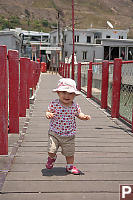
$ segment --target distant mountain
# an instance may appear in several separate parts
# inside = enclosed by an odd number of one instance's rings
[[[52,30],[52,28],[56,27],[58,15],[59,12],[60,26],[66,26],[71,27],[71,23],[72,13],[71,9],[72,7],[72,0],[0,0],[0,25],[1,29],[4,28],[9,27],[9,28],[14,26],[21,27],[26,29],[42,31],[48,31]],[[91,28],[89,27],[98,28],[107,28],[108,26],[106,22],[109,21],[112,23],[115,29],[130,29],[129,37],[133,37],[133,0],[74,0],[75,6],[74,4],[75,10],[75,28]]]

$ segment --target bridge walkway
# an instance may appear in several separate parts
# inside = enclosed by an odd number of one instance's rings
[[[47,73],[41,75],[39,86],[29,119],[27,128],[21,139],[19,139],[19,146],[9,172],[8,173],[1,191],[0,200],[54,200],[79,200],[83,199],[92,200],[115,200],[119,199],[119,184],[129,184],[133,183],[133,138],[126,131],[130,129],[116,120],[112,120],[109,114],[102,110],[99,105],[88,99],[83,95],[76,97],[76,100],[79,104],[83,112],[90,114],[92,118],[90,121],[81,121],[77,119],[78,132],[76,142],[75,165],[82,171],[82,175],[75,175],[67,174],[65,170],[65,164],[66,166],[65,158],[58,151],[58,157],[54,168],[50,170],[45,169],[45,164],[47,160],[47,134],[49,125],[49,121],[44,116],[49,102],[53,99],[57,97],[55,93],[52,93],[52,89],[56,87],[57,82],[60,78],[59,75]]]

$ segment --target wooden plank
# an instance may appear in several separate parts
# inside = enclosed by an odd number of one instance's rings
[[[58,168],[56,167],[51,170],[43,169],[42,171],[43,173],[39,170],[34,173],[30,171],[28,172],[12,172],[8,174],[6,181],[44,181],[51,181],[55,180],[56,181],[60,180],[69,181],[73,180],[78,181],[117,181],[133,181],[133,171],[131,172],[110,172],[106,172],[100,171],[102,172],[92,171],[88,171],[78,177],[78,179],[77,180],[77,176],[74,176],[67,173],[63,167],[61,168],[62,167]]]
[[[119,194],[117,193],[94,193],[75,193],[44,193],[38,192],[40,193],[14,193],[4,194],[0,195],[0,200],[58,200],[66,200],[70,199],[71,200],[83,200],[81,199],[89,200],[87,199],[94,200],[115,200],[119,199]]]
[[[95,192],[95,193],[99,192],[118,193],[119,191],[119,184],[125,184],[125,181],[84,181],[78,180],[78,175],[77,177],[77,181],[53,181],[16,181],[5,181],[4,188],[3,186],[2,192],[14,192],[12,193],[19,192],[29,193],[33,192],[36,193],[40,192],[53,193],[72,193]],[[132,184],[132,181],[126,181],[126,184]]]
[[[81,171],[85,173],[85,172],[89,171],[91,174],[91,171],[104,172],[104,171],[107,172],[132,172],[133,170],[132,164],[128,165],[126,163],[124,164],[107,164],[101,163],[97,164],[95,163],[85,164],[81,163],[77,163],[76,165]],[[15,172],[16,170],[16,172],[20,171],[25,172],[30,171],[34,172],[43,170],[41,169],[44,168],[45,168],[45,163],[46,159],[44,162],[44,164],[42,163],[26,164],[22,163],[13,165],[11,169],[11,172]],[[63,170],[66,165],[66,164],[62,162],[63,163],[56,163],[55,166],[56,167],[58,168],[63,167]],[[47,157],[46,158],[47,160]]]

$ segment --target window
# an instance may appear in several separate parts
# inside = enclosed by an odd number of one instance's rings
[[[31,36],[31,41],[41,41],[41,36]]]
[[[53,39],[53,43],[56,43],[56,36],[54,36]]]
[[[119,36],[119,39],[123,39],[123,36]]]
[[[101,38],[102,38],[102,33],[100,32],[95,32],[94,35],[94,39]]]
[[[77,36],[79,35],[75,36],[75,42],[79,42],[79,36]]]
[[[64,35],[64,43],[66,43],[66,35]]]
[[[91,43],[91,37],[89,36],[87,36],[87,43]]]
[[[87,58],[87,51],[83,51],[83,60],[86,60]]]
[[[66,50],[65,52],[65,57],[69,56],[68,55],[68,52]]]
[[[45,42],[49,42],[49,40],[48,36],[42,36],[42,41]]]
[[[128,60],[133,60],[133,47],[128,47]]]
[[[124,61],[126,57],[126,51],[125,47],[121,47],[120,50],[120,56]]]

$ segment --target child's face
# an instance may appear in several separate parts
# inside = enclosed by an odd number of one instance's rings
[[[75,97],[75,93],[69,93],[65,91],[60,91],[62,92],[57,92],[60,100],[63,105],[67,106],[71,106]]]

